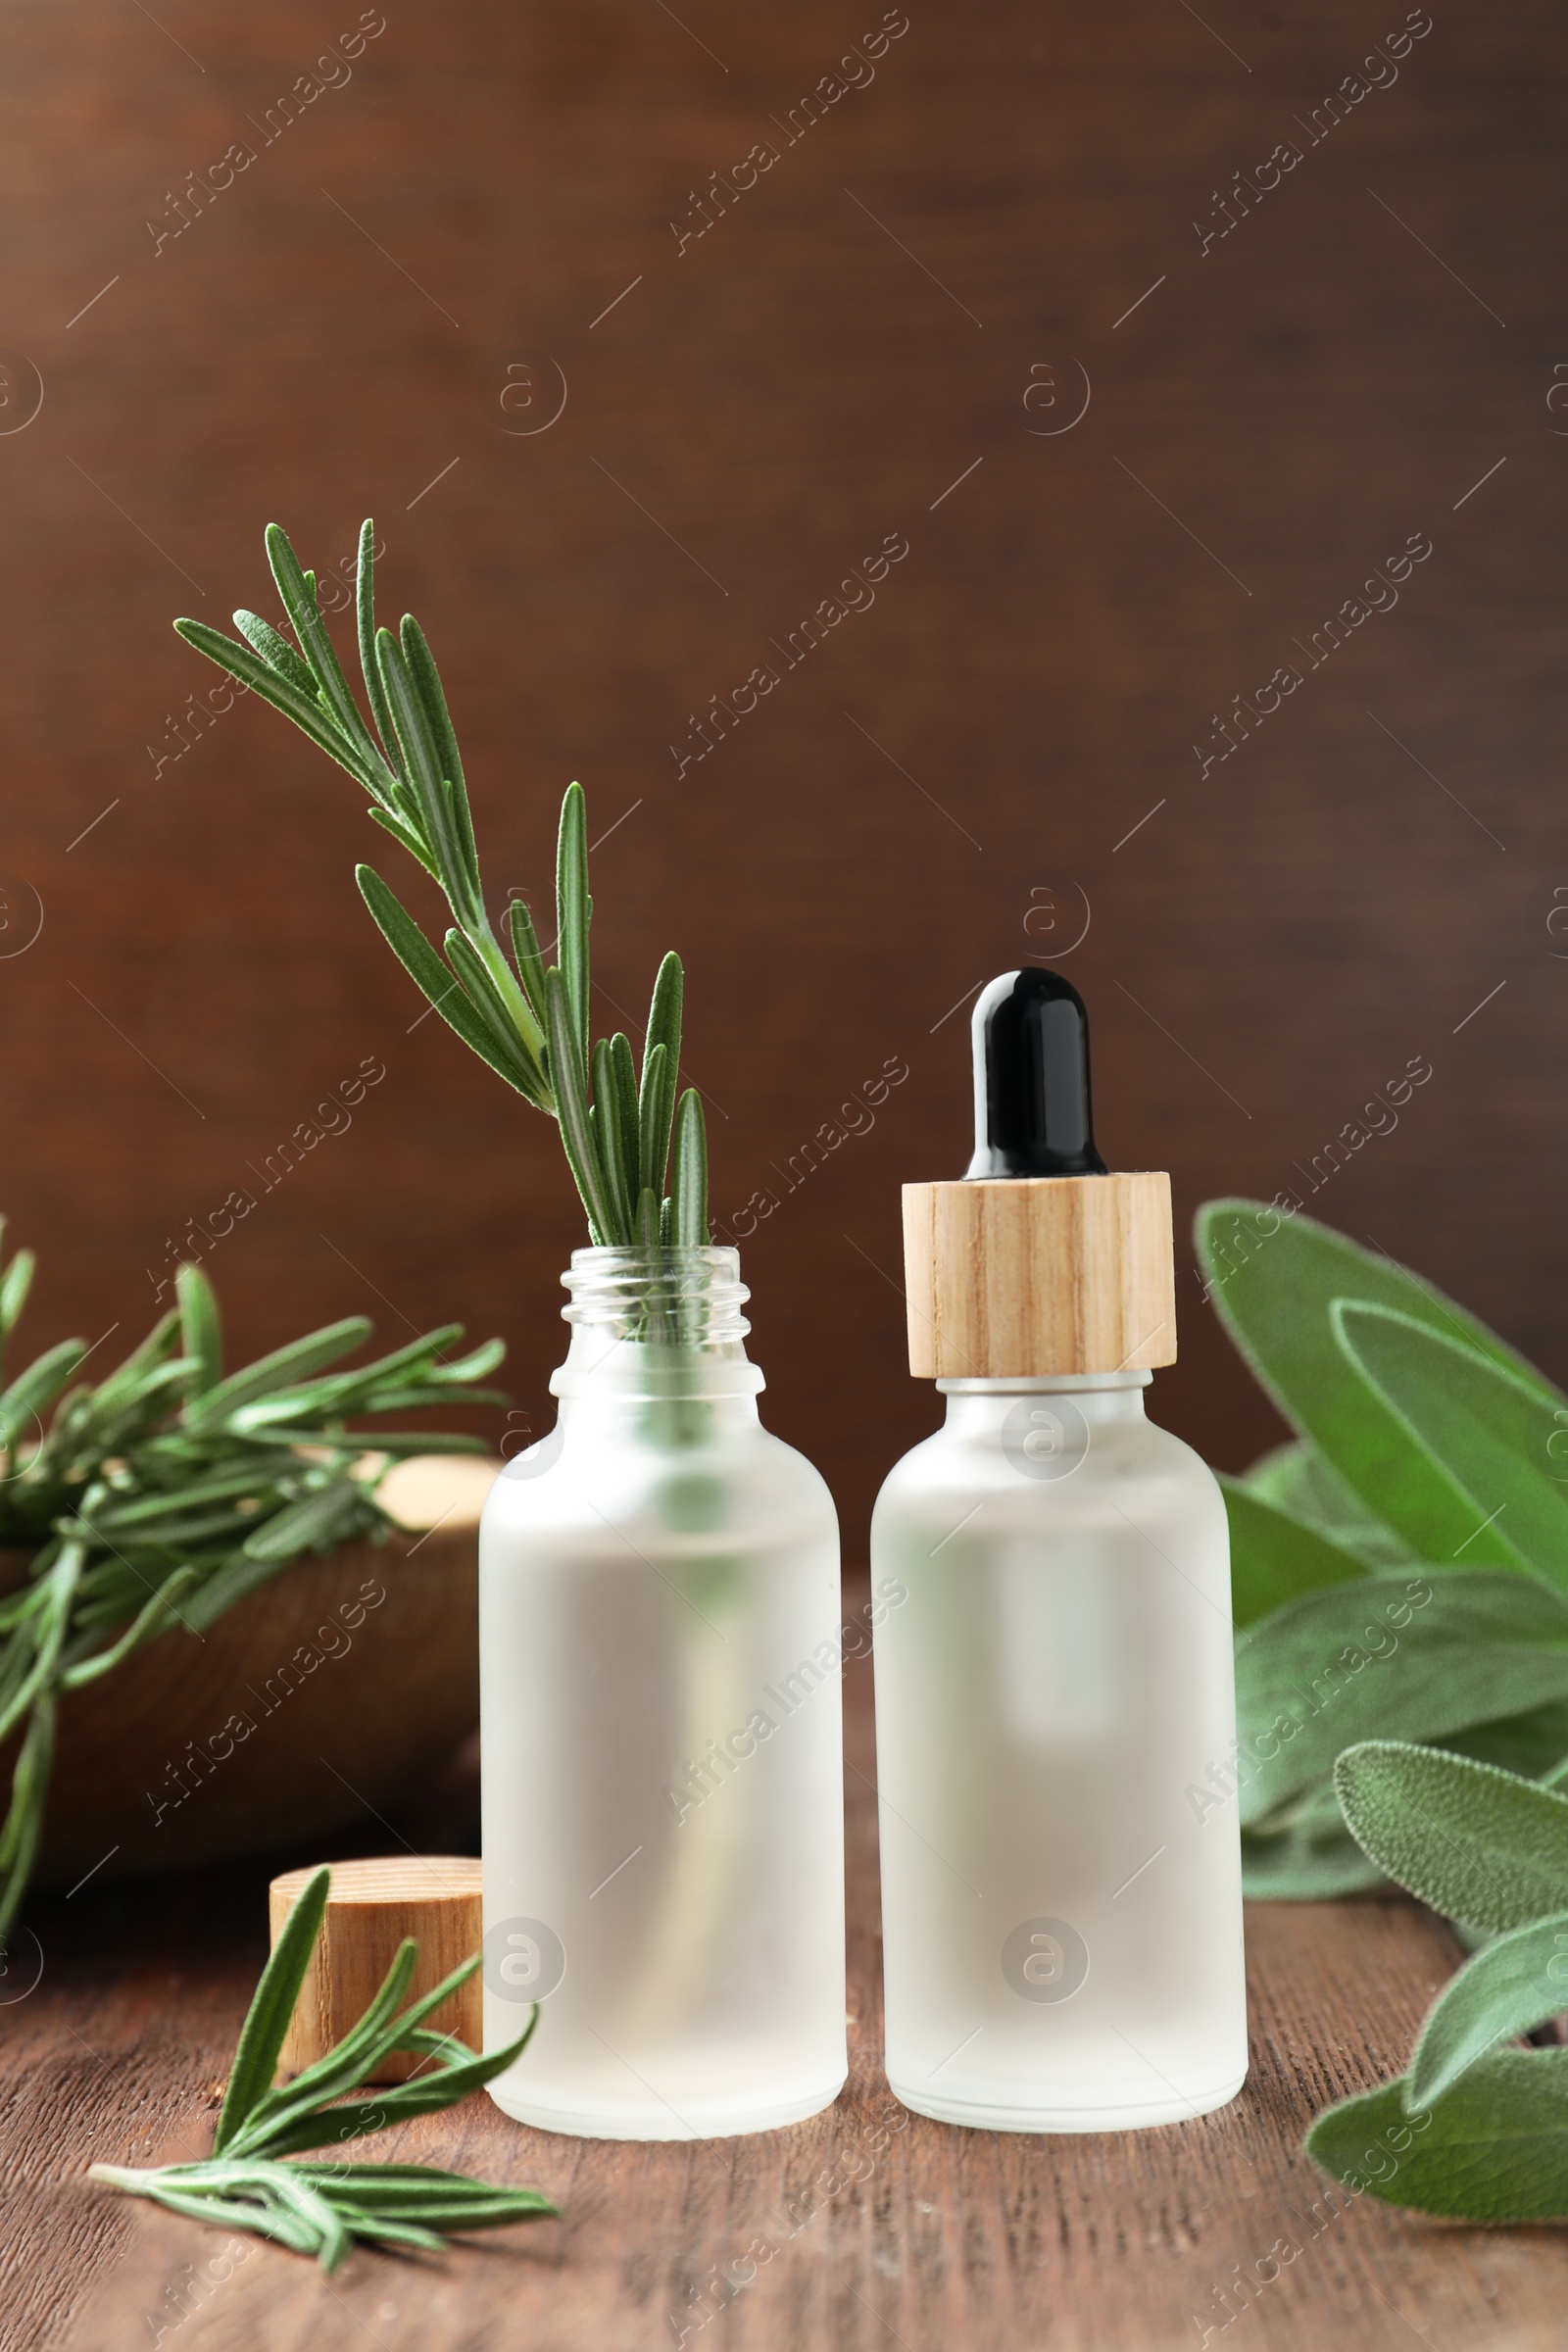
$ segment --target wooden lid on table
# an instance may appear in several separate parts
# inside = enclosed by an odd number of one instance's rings
[[[282,2070],[296,2074],[321,2056],[355,2025],[376,1993],[406,1936],[417,1940],[418,1958],[404,2006],[430,1990],[452,1970],[479,1951],[482,1938],[482,1865],[475,1857],[405,1856],[335,1862],[322,1925],[280,2057]],[[453,2033],[477,2051],[482,2034],[480,1978],[477,1973],[422,2023],[429,2032]],[[270,1940],[274,1946],[291,1911],[319,1865],[274,1878],[270,1886]],[[370,2080],[383,2083],[407,2080],[424,2061],[415,2051],[391,2055]]]
[[[1176,1339],[1170,1185],[1163,1171],[911,1183],[903,1188],[909,1360],[914,1377],[948,1379],[1064,1376],[1154,1368],[1176,1360]]]

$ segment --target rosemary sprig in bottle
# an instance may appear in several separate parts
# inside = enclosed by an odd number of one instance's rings
[[[311,1881],[291,1914],[261,1978],[240,2036],[209,2159],[146,2169],[93,2165],[88,2178],[124,2192],[144,2196],[187,2218],[266,2235],[334,2271],[355,2241],[438,2251],[446,2235],[557,2214],[558,2208],[537,2189],[513,2188],[419,2165],[286,2162],[299,2151],[343,2142],[454,2104],[514,2063],[538,2023],[537,2003],[523,2034],[503,2049],[479,2058],[457,2037],[428,2032],[421,2022],[479,1968],[477,1955],[400,2012],[417,1959],[415,1940],[405,1939],[378,1992],[356,2026],[329,2051],[285,2085],[272,2081],[328,1899],[331,1870],[322,1868]],[[355,2099],[386,2057],[398,2049],[418,2051],[427,2067],[405,2082]]]
[[[356,876],[371,914],[415,982],[457,1034],[526,1100],[559,1121],[564,1149],[596,1243],[648,1252],[707,1243],[707,1149],[701,1098],[689,1087],[676,1104],[682,1018],[682,969],[678,956],[665,955],[655,983],[640,1072],[625,1033],[592,1042],[589,1007],[589,897],[584,795],[574,782],[563,800],[558,842],[556,959],[547,965],[528,907],[517,898],[509,904],[510,963],[486,911],[464,770],[436,664],[417,620],[405,614],[397,636],[374,620],[373,525],[362,525],[357,571],[358,653],[370,718],[362,713],[321,615],[314,573],[302,569],[286,534],[274,523],[266,532],[267,554],[294,643],[246,609],[232,616],[244,643],[191,618],[173,624],[186,641],[287,716],[368,793],[371,816],[442,889],[452,918],[439,954],[376,870],[361,862]]]

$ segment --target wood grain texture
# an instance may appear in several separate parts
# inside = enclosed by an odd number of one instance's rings
[[[1320,2104],[1398,2071],[1427,2001],[1460,1957],[1445,1928],[1404,1899],[1249,1909],[1251,2074],[1232,2107],[1186,2126],[1131,2135],[1050,2138],[963,2132],[910,2117],[881,2080],[870,1671],[853,1664],[848,1684],[852,2076],[833,2111],[788,2132],[733,2142],[635,2145],[575,2141],[512,2126],[482,2095],[373,2143],[374,2150],[544,2186],[564,2204],[564,2219],[454,2251],[440,2267],[358,2253],[334,2280],[266,2246],[223,2261],[224,2236],[97,2193],[79,2180],[84,2163],[193,2153],[210,2133],[220,2077],[267,1943],[265,1883],[239,1873],[160,1912],[139,1893],[86,1894],[36,1919],[47,1964],[36,1991],[10,2014],[11,2101],[1,2154],[12,2224],[0,2245],[0,2335],[20,2352],[142,2352],[159,2325],[184,2352],[348,2352],[372,2340],[386,2352],[652,2351],[677,2343],[743,2352],[880,2352],[896,2341],[923,2352],[1153,2352],[1238,2340],[1262,2352],[1382,2352],[1416,2328],[1442,2352],[1556,2352],[1568,2280],[1568,2245],[1551,2230],[1485,2232],[1431,2225],[1361,2198],[1344,2205],[1298,2145]]]
[[[1175,1362],[1177,1349],[1169,1177],[1159,1171],[1033,1180],[983,1180],[906,1185],[903,1190],[909,1368],[915,1378],[1043,1377],[1154,1368]]]
[[[479,1951],[483,1935],[482,1868],[477,1858],[401,1854],[333,1862],[327,1904],[278,2063],[283,2073],[296,2074],[326,2053],[358,2023],[381,1986],[405,1937],[413,1937],[419,1947],[404,2005],[421,1998],[450,1973]],[[456,2034],[476,2051],[482,2044],[481,1984],[476,1974],[424,2020],[426,2031]],[[273,1947],[318,1865],[308,1865],[272,1879],[269,1890],[270,1942]],[[380,2082],[404,2082],[426,2062],[416,2053],[393,2053],[366,2081]]]
[[[1276,1424],[1191,1280],[1184,1236],[1201,1198],[1281,1190],[1455,1293],[1561,1378],[1568,1369],[1568,1232],[1554,1189],[1568,1141],[1559,936],[1568,478],[1552,369],[1564,361],[1560,110],[1568,23],[1547,1],[1447,12],[1336,122],[1322,102],[1407,14],[1340,0],[1220,17],[1152,0],[1085,11],[908,0],[909,27],[803,131],[790,114],[884,10],[807,0],[779,12],[616,0],[383,9],[387,26],[278,132],[266,116],[360,14],[310,0],[229,11],[187,0],[12,0],[0,35],[0,193],[12,230],[1,339],[42,371],[43,408],[0,442],[5,631],[0,1066],[13,1234],[45,1253],[27,1342],[142,1326],[176,1249],[202,1253],[242,1349],[364,1308],[388,1344],[452,1316],[510,1337],[517,1435],[549,1427],[563,1267],[582,1229],[554,1132],[429,1017],[359,905],[351,865],[368,857],[428,923],[440,910],[341,774],[251,697],[221,710],[171,618],[272,606],[260,531],[283,519],[333,599],[362,515],[377,516],[385,613],[418,612],[442,662],[470,780],[493,910],[517,887],[548,915],[555,807],[573,774],[590,794],[598,1021],[639,1028],[661,952],[687,958],[687,1072],[710,1096],[715,1216],[741,1242],[770,1423],[825,1470],[856,1552],[884,1469],[933,1423],[931,1396],[907,1380],[899,1281],[901,1181],[961,1171],[969,1152],[965,995],[1030,956],[1060,960],[1092,1009],[1098,1132],[1112,1164],[1170,1168],[1182,1246],[1183,1354],[1152,1409],[1226,1468],[1271,1443]],[[804,658],[788,640],[893,532],[910,547]],[[1326,654],[1313,636],[1417,532],[1434,549]],[[739,200],[693,203],[763,140],[779,158]],[[1288,139],[1302,156],[1270,193],[1217,203]],[[214,197],[188,183],[240,140],[256,158]],[[1434,1071],[1397,1111],[1377,1098],[1414,1055]],[[764,662],[780,681],[732,722],[738,688]],[[1283,662],[1304,683],[1260,713]]]

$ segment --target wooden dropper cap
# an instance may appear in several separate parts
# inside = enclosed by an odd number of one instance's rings
[[[482,1869],[476,1858],[410,1855],[334,1863],[323,1920],[280,2056],[282,2069],[296,2074],[319,2058],[356,2024],[379,1988],[406,1936],[416,1937],[419,1952],[404,2006],[434,1988],[447,1974],[479,1951],[482,1937]],[[482,2032],[480,1980],[477,1973],[422,2022],[428,2031],[455,2034],[472,2049],[480,2048]],[[270,1891],[270,1940],[274,1946],[291,1912],[315,1873],[315,1867],[290,1872],[271,1881]],[[416,2051],[390,2055],[369,2080],[379,2082],[403,2082],[427,2063]]]
[[[1175,1361],[1176,1342],[1170,1180],[1164,1172],[1107,1173],[1095,1146],[1091,1116],[1087,1017],[1078,993],[1055,973],[1034,970],[1004,974],[981,993],[973,1016],[976,1152],[964,1180],[904,1186],[904,1225],[910,1371],[920,1378],[1028,1378],[1150,1369]]]

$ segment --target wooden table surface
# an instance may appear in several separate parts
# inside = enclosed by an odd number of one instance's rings
[[[1156,2352],[1181,2345],[1315,2346],[1546,2347],[1562,2344],[1568,2243],[1554,2230],[1482,2231],[1437,2226],[1341,2195],[1298,2151],[1315,2107],[1396,2072],[1428,1997],[1458,1957],[1445,1929],[1404,1900],[1250,1909],[1251,2075],[1234,2106],[1189,2125],[1138,2134],[1049,2138],[954,2130],[906,2115],[882,2082],[870,1673],[853,1666],[848,1684],[852,2076],[834,2110],[795,2129],[745,2140],[653,2146],[578,2141],[514,2127],[481,2095],[373,2144],[376,2150],[545,2187],[564,2217],[457,2249],[438,2265],[356,2252],[330,2282],[304,2260],[98,2191],[80,2177],[88,2161],[151,2162],[199,2152],[265,1943],[265,1871],[76,1897],[34,1913],[43,1962],[24,1937],[13,1960],[0,2149],[6,2221],[0,2235],[0,2340],[21,2352],[144,2352],[149,2344],[293,2352],[481,2352],[499,2346],[626,2352],[686,2344],[716,2352],[809,2346],[840,2352],[951,2352],[952,2347]],[[1240,2303],[1234,2281],[1261,2266],[1270,2282]],[[424,1838],[438,1825],[428,1818],[401,1824]]]

